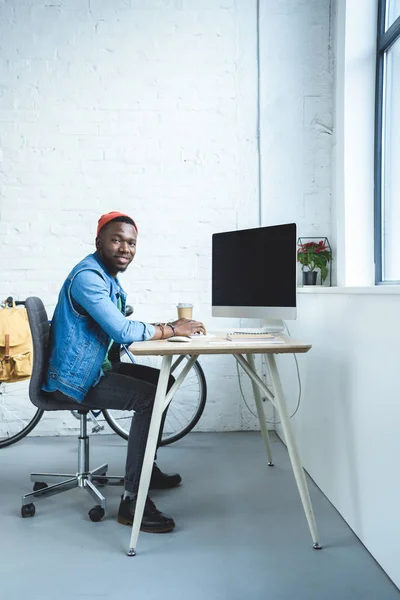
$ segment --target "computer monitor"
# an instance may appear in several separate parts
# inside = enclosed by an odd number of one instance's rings
[[[212,234],[212,315],[218,317],[232,317],[274,319],[296,319],[296,223],[279,225]]]

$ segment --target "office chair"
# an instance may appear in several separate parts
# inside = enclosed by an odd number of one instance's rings
[[[41,390],[41,386],[47,362],[49,335],[49,324],[47,314],[41,299],[34,297],[28,297],[25,304],[31,330],[33,345],[33,370],[29,387],[29,396],[31,401],[35,406],[48,411],[69,410],[78,410],[80,421],[80,431],[78,439],[78,469],[76,474],[44,473],[31,473],[31,481],[36,482],[33,488],[34,491],[22,496],[22,502],[21,513],[22,517],[32,517],[35,513],[35,507],[32,501],[69,490],[76,487],[87,491],[97,503],[88,513],[91,521],[98,521],[104,516],[106,502],[105,498],[96,487],[95,482],[99,485],[123,485],[123,478],[119,476],[111,477],[107,475],[108,463],[94,469],[89,470],[89,438],[87,434],[87,418],[88,410],[79,408],[79,404],[73,401],[58,402]]]

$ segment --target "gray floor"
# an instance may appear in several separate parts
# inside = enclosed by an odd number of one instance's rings
[[[75,438],[29,438],[0,452],[1,509],[0,522],[0,598],[38,600],[79,598],[157,600],[248,600],[378,600],[400,600],[399,592],[318,489],[310,482],[310,489],[324,550],[314,551],[291,471],[286,450],[278,438],[272,437],[275,468],[267,468],[260,433],[191,434],[183,440],[160,451],[159,464],[166,470],[179,469],[184,479],[181,488],[153,494],[158,506],[177,520],[177,528],[171,535],[140,534],[137,557],[126,557],[131,529],[117,524],[115,520],[119,502],[120,488],[107,488],[108,508],[103,522],[92,523],[86,513],[94,503],[88,494],[75,490],[36,503],[36,516],[30,520],[19,517],[21,493],[31,490],[28,475],[31,471],[59,471],[75,469]],[[108,460],[111,474],[122,472],[125,452],[124,442],[115,436],[92,437],[92,467]]]

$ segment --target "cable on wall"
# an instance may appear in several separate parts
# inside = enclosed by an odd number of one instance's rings
[[[289,418],[293,418],[298,411],[301,403],[302,391],[300,372],[297,358],[296,354],[293,354],[296,366],[297,375],[298,381],[298,387],[299,389],[297,403],[294,411]],[[249,406],[246,400],[242,387],[240,373],[239,369],[239,365],[237,362],[236,366],[240,392],[243,400],[248,410],[254,417],[258,418],[258,415],[253,412]],[[276,425],[282,422],[278,420],[273,420],[273,421],[266,419],[266,422],[270,424]],[[290,332],[287,326],[286,322],[284,322],[285,329],[290,337]],[[264,360],[264,356],[262,356],[262,360]]]

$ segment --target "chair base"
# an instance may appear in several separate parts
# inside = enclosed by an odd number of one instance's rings
[[[22,506],[31,504],[33,500],[44,498],[64,492],[77,487],[87,491],[101,508],[105,510],[107,501],[96,485],[100,486],[113,485],[123,485],[124,481],[122,476],[107,476],[108,464],[104,464],[86,473],[67,474],[45,473],[31,473],[31,482],[43,483],[43,487],[35,486],[34,491],[22,496]],[[50,485],[46,485],[51,482],[55,482]]]
[[[92,521],[98,521],[104,516],[106,505],[106,499],[96,486],[119,485],[124,485],[124,478],[121,476],[107,476],[108,464],[104,464],[92,470],[89,469],[89,438],[87,434],[87,413],[83,411],[79,413],[80,423],[80,435],[78,439],[78,472],[74,474],[56,473],[31,473],[31,481],[36,483],[33,491],[22,496],[22,501],[21,514],[23,517],[34,516],[35,512],[33,500],[44,498],[64,492],[74,488],[79,488],[89,493],[96,502],[96,506],[89,511],[89,515]]]

